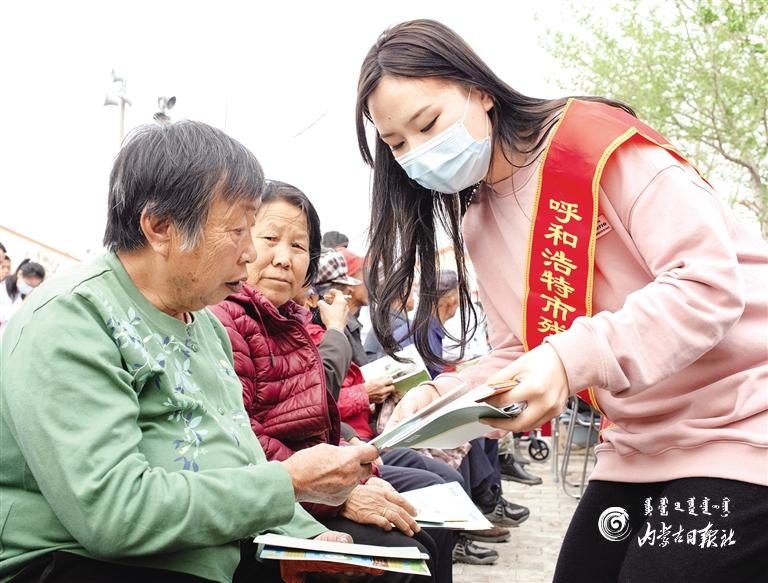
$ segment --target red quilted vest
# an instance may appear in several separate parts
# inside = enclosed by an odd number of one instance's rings
[[[310,312],[291,301],[277,309],[255,289],[245,286],[240,293],[232,295],[211,309],[225,327],[232,343],[235,370],[243,386],[243,398],[252,428],[258,437],[268,459],[279,461],[287,459],[293,452],[322,443],[338,445],[340,436],[340,420],[336,404],[326,390],[323,365],[319,354],[305,327],[311,320]]]

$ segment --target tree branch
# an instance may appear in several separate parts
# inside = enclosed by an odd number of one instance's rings
[[[762,119],[766,136],[768,137],[768,110],[764,107],[763,112]]]
[[[694,13],[694,9],[688,6],[680,0],[676,0],[676,6],[685,31],[685,37],[691,51],[700,69],[706,70],[702,64],[702,59],[697,50],[688,26],[688,22],[689,18],[684,13],[681,6],[686,6],[686,8],[690,13]]]
[[[752,212],[759,217],[761,216],[761,208],[755,200],[745,199],[738,199],[737,203]]]
[[[701,115],[707,117],[707,114],[701,110],[698,106],[693,103],[688,99],[687,95],[684,94],[682,98],[684,103],[695,113]],[[709,125],[701,118],[697,118],[691,115],[688,115],[689,119],[703,126]]]
[[[717,151],[725,158],[731,162],[740,166],[746,169],[750,175],[750,179],[755,188],[756,194],[760,194],[764,191],[764,187],[756,163],[740,159],[727,153],[724,149],[721,142],[717,138],[715,141],[709,140],[703,136],[699,139],[704,143]]]
[[[689,121],[690,126],[698,126],[702,128],[702,136],[706,134],[704,129],[709,125],[702,120],[688,113],[680,111],[676,112],[672,113],[672,117],[670,118],[673,122],[685,135],[690,137],[691,131],[689,125],[684,125],[681,121],[677,119],[677,115]]]

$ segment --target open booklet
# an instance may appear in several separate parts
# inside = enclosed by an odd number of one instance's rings
[[[493,526],[474,504],[458,482],[451,482],[399,493],[417,510],[416,519],[417,523],[424,527],[433,528],[445,528],[463,530],[480,530],[489,529]]]
[[[517,380],[489,385],[480,385],[465,393],[467,386],[461,385],[404,420],[399,425],[369,441],[380,450],[398,447],[413,448],[432,448],[451,449],[491,432],[492,428],[479,421],[484,418],[493,418],[508,419],[520,414],[525,409],[525,403],[514,403],[503,408],[498,408],[486,402],[489,398],[509,390],[516,386]]]
[[[421,356],[414,345],[409,345],[394,354],[411,361],[402,363],[398,362],[388,355],[360,367],[365,381],[386,376],[392,376],[395,390],[400,393],[404,393],[422,382],[431,380],[431,377]]]
[[[430,571],[425,561],[429,556],[423,553],[416,547],[390,547],[322,541],[284,536],[269,533],[255,537],[254,542],[264,546],[260,548],[259,557],[265,559],[315,561],[338,563],[417,575],[429,575]]]

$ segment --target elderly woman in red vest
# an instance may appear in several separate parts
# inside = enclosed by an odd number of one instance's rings
[[[315,276],[320,248],[320,227],[317,213],[305,194],[290,185],[274,181],[267,184],[252,232],[258,258],[248,266],[248,281],[242,289],[211,309],[225,327],[233,346],[235,370],[243,386],[243,398],[251,425],[270,461],[286,460],[297,451],[321,443],[340,444],[340,424],[337,404],[326,389],[323,362],[306,328],[311,319],[311,312],[291,301],[308,281]],[[437,565],[439,550],[431,536],[421,530],[413,518],[415,511],[388,483],[378,477],[373,477],[353,490],[344,504],[336,508],[314,504],[305,506],[317,519],[339,531],[351,534],[355,542],[388,546],[418,546],[431,557],[431,570],[436,576],[445,565]],[[398,582],[411,580],[405,574],[387,573],[376,580]],[[342,331],[327,333],[326,342],[346,342]]]

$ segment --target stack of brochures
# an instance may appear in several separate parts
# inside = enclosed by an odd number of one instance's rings
[[[415,490],[399,493],[417,510],[416,519],[417,523],[424,527],[431,528],[445,528],[461,530],[480,530],[489,529],[493,526],[474,504],[458,482],[443,483]]]
[[[411,362],[398,362],[388,355],[360,367],[365,381],[388,376],[392,377],[395,390],[399,393],[404,393],[423,382],[431,380],[431,377],[422,358],[414,345],[410,345],[395,353],[399,357],[406,359]]]
[[[416,547],[386,547],[370,545],[352,544],[297,538],[273,534],[263,534],[253,540],[262,546],[258,554],[260,558],[287,561],[293,560],[330,562],[416,575],[431,575],[425,560],[430,557],[422,552]]]
[[[485,401],[515,387],[516,380],[492,385],[480,385],[469,391],[462,385],[431,403],[426,407],[404,420],[398,425],[368,442],[383,450],[397,447],[412,448],[434,448],[451,449],[491,432],[493,428],[479,421],[487,418],[508,419],[521,413],[525,407],[525,403],[513,403],[505,407],[496,407]]]

